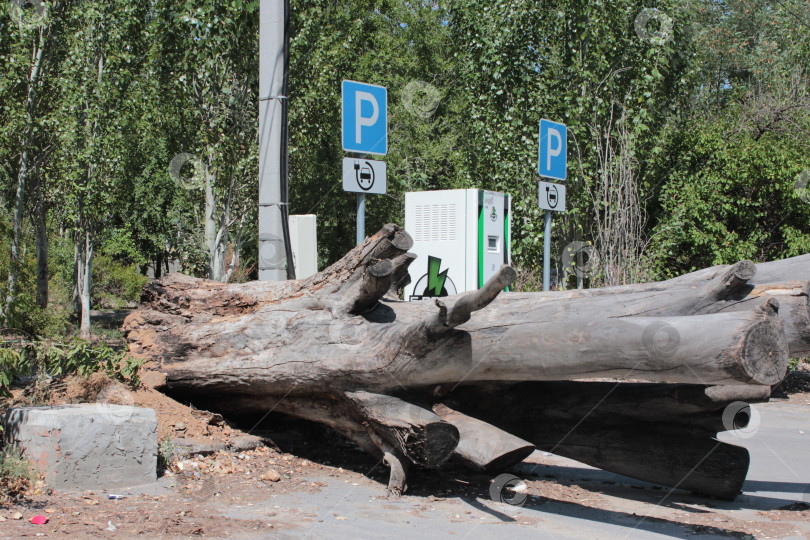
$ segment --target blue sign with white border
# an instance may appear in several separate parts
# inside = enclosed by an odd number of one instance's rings
[[[342,85],[342,145],[344,150],[350,152],[384,155],[387,153],[387,88],[380,86],[347,80],[343,80]]]
[[[540,176],[565,181],[567,174],[567,127],[563,124],[544,119],[540,120],[540,138],[539,147],[538,170]]]

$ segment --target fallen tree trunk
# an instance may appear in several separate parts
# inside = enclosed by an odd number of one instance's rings
[[[168,392],[214,410],[239,412],[276,410],[327,424],[387,461],[393,470],[390,492],[404,491],[407,463],[437,467],[455,451],[486,470],[488,455],[497,464],[510,445],[527,446],[503,436],[500,449],[482,448],[489,440],[480,433],[500,433],[498,424],[474,426],[479,416],[459,424],[431,413],[430,398],[420,406],[409,403],[408,390],[435,384],[440,394],[463,383],[488,382],[550,381],[599,377],[638,378],[666,383],[772,385],[785,376],[789,354],[808,344],[807,282],[798,280],[778,289],[751,285],[757,267],[745,262],[660,283],[604,289],[550,293],[500,293],[515,279],[515,272],[505,265],[481,290],[433,301],[403,302],[394,298],[394,291],[406,281],[412,241],[404,230],[390,224],[329,268],[307,280],[278,283],[223,284],[172,274],[145,287],[139,310],[127,318],[124,325],[131,351],[152,361],[150,366],[165,373]],[[478,443],[458,446],[458,430]],[[772,265],[768,275],[780,275]],[[784,310],[779,300],[791,306]]]
[[[531,440],[542,450],[554,453],[612,472],[654,483],[729,500],[733,500],[740,492],[746,477],[750,461],[749,453],[745,448],[721,442],[694,431],[655,423],[636,422],[622,430],[601,426],[592,421],[586,421],[571,429],[567,426],[548,424],[534,434]],[[568,427],[571,434],[561,443],[558,438],[560,431]]]
[[[739,493],[747,474],[749,459],[747,449],[717,441],[716,433],[747,428],[751,415],[750,403],[766,402],[770,396],[770,387],[741,385],[731,386],[716,386],[591,382],[530,382],[511,385],[477,385],[459,388],[443,398],[453,407],[532,443],[539,449],[574,459],[595,467],[643,480],[731,500]],[[460,445],[465,443],[463,433]]]
[[[444,404],[437,404],[432,408],[443,420],[455,426],[459,433],[458,445],[454,452],[460,460],[475,470],[483,472],[499,472],[509,468],[521,462],[531,454],[535,449],[534,445],[491,425],[451,409]]]

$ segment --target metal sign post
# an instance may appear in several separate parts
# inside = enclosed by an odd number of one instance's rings
[[[542,177],[565,181],[567,174],[567,127],[563,124],[542,119],[540,123],[540,135],[538,161],[538,173]],[[550,291],[551,211],[565,211],[565,186],[546,182],[538,182],[539,204],[545,211],[543,271],[543,291]]]
[[[356,243],[359,244],[363,242],[365,238],[365,204],[366,200],[365,193],[357,193],[357,226]]]

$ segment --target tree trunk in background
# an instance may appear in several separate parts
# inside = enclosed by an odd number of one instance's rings
[[[37,259],[36,282],[36,301],[38,306],[43,309],[48,307],[49,288],[48,252],[47,211],[47,207],[44,197],[44,186],[40,186],[39,197],[34,212],[36,255]],[[39,180],[44,183],[44,179]]]
[[[28,150],[23,150],[20,161],[14,211],[12,221],[12,239],[11,239],[7,296],[3,312],[4,323],[8,326],[8,319],[11,315],[12,308],[16,295],[18,273],[21,260],[20,249],[23,215],[27,185],[28,168]],[[27,143],[28,137],[26,135],[25,139]]]
[[[77,234],[76,251],[78,255],[76,267],[76,272],[77,294],[80,311],[80,337],[83,339],[90,339],[91,335],[90,326],[90,315],[91,299],[90,294],[92,279],[92,259],[94,252],[94,243],[92,235],[89,231],[83,231]]]
[[[40,77],[46,45],[46,33],[40,30],[38,43],[34,47],[33,53],[34,61],[27,83],[27,95],[25,107],[27,124],[23,135],[20,161],[17,178],[17,186],[12,225],[12,237],[11,241],[7,297],[5,304],[0,310],[0,314],[7,324],[16,295],[18,273],[21,260],[20,249],[23,217],[31,156],[30,146],[33,136],[34,110],[36,103],[36,88],[39,84]]]
[[[79,290],[79,281],[81,261],[81,255],[82,251],[78,237],[78,233],[74,233],[74,259],[72,281],[71,300],[70,305],[72,316],[75,321],[80,321],[81,315],[81,306]]]
[[[205,183],[204,187],[205,193],[205,205],[204,224],[205,244],[208,254],[208,273],[209,279],[216,281],[222,281],[223,273],[223,259],[220,246],[223,241],[218,233],[217,220],[217,211],[216,197],[214,191],[214,184],[216,180],[216,175],[210,173],[211,164],[210,159],[205,171]]]

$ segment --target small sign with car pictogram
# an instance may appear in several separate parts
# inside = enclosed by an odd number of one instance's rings
[[[565,212],[565,185],[540,181],[538,184],[539,205],[542,210]]]
[[[370,160],[355,158],[343,158],[343,189],[347,192],[378,194],[386,194],[386,175],[387,169],[385,161]]]

